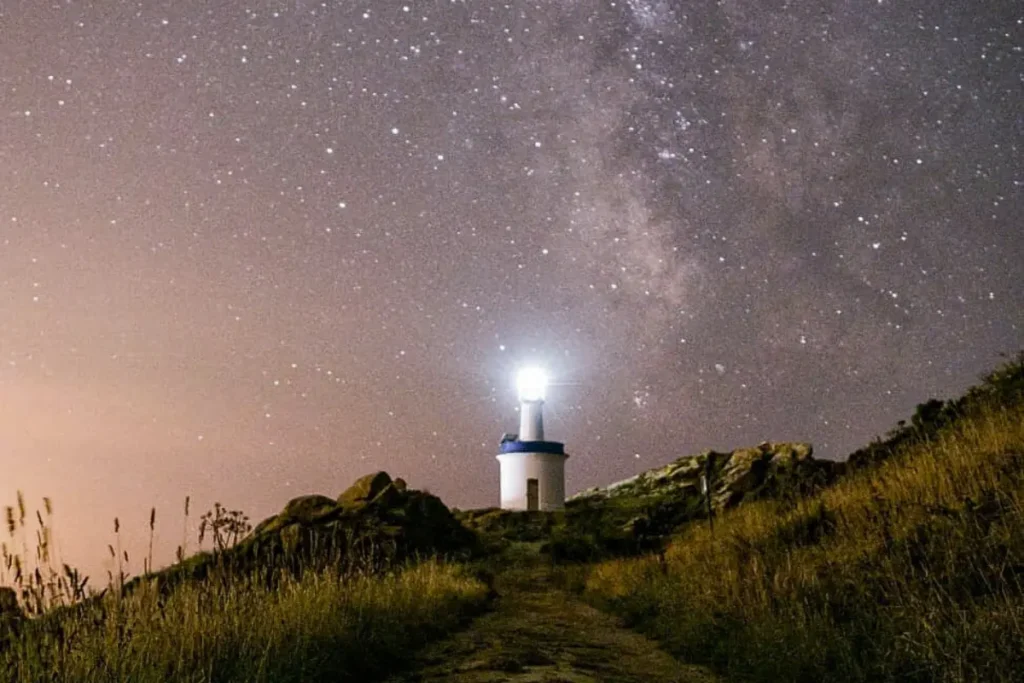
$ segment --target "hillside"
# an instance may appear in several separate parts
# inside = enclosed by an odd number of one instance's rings
[[[685,660],[709,664],[723,674],[764,681],[1017,681],[1024,664],[1024,358],[995,370],[958,400],[931,403],[908,428],[903,426],[875,444],[850,473],[805,498],[756,500],[720,514],[713,529],[706,524],[686,526],[662,556],[604,561],[577,577],[577,587],[594,604],[619,615]]]
[[[186,580],[204,579],[214,570],[248,574],[254,571],[271,574],[281,568],[299,574],[299,568],[312,569],[339,568],[343,571],[382,569],[399,564],[412,557],[442,556],[450,558],[471,556],[476,550],[477,537],[462,525],[440,499],[426,492],[410,489],[402,479],[392,479],[385,471],[363,476],[335,498],[314,494],[297,497],[288,502],[279,513],[264,520],[238,543],[218,552],[199,553],[165,570],[148,576],[146,580],[166,585]]]
[[[793,500],[830,484],[845,471],[844,464],[814,459],[810,444],[765,442],[757,446],[725,452],[710,451],[682,457],[664,466],[642,472],[626,480],[586,490],[567,499],[565,511],[550,513],[513,512],[491,509],[455,512],[459,519],[490,542],[492,550],[508,541],[544,541],[544,549],[554,560],[585,561],[657,550],[687,522],[720,514],[745,502],[764,499]],[[702,487],[706,478],[708,494]]]
[[[407,488],[403,481],[379,472],[362,478],[336,498],[316,494],[295,499],[236,543],[244,518],[221,508],[202,525],[217,550],[196,554],[166,569],[121,583],[117,578],[100,593],[85,594],[83,581],[66,565],[61,572],[47,563],[49,533],[40,514],[39,546],[23,555],[12,555],[11,548],[26,547],[32,520],[20,498],[18,511],[8,508],[10,544],[4,543],[0,579],[18,589],[0,588],[0,681],[16,683],[127,681],[138,683],[174,681],[287,683],[291,681],[371,679],[399,668],[415,648],[462,625],[469,616],[485,607],[490,590],[465,563],[440,561],[471,557],[477,548],[475,535],[464,528],[437,497]]]
[[[0,590],[0,669],[9,681],[241,681],[370,680],[391,674],[395,680],[606,680],[901,681],[1014,681],[1024,665],[1024,356],[993,371],[961,398],[921,403],[913,418],[842,463],[816,460],[808,443],[767,443],[726,452],[706,451],[572,497],[562,512],[451,511],[438,499],[380,471],[363,477],[338,496],[310,495],[297,498],[242,536],[233,512],[208,519],[216,548],[81,600],[79,578],[66,566],[63,575],[5,548],[0,580],[14,568],[18,591]],[[8,508],[10,547],[26,547],[30,518],[19,499],[19,514]],[[46,558],[48,533],[40,516],[36,558]],[[22,605],[47,605],[30,620]]]

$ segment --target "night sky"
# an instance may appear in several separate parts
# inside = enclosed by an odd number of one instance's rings
[[[841,458],[889,428],[926,398],[954,396],[1024,344],[1024,165],[1021,161],[1024,29],[1019,2],[548,0],[543,2],[235,0],[154,2],[3,0],[0,4],[0,504],[24,488],[33,507],[47,494],[55,500],[57,535],[66,559],[98,569],[119,515],[125,544],[138,557],[152,505],[157,506],[158,564],[182,541],[182,499],[193,496],[193,520],[216,500],[261,519],[298,494],[339,492],[362,473],[385,469],[461,508],[497,504],[497,442],[517,421],[513,374],[521,364],[542,364],[554,379],[545,415],[549,436],[568,444],[568,491],[610,482],[704,448],[728,449],[768,440],[809,439],[822,457]]]

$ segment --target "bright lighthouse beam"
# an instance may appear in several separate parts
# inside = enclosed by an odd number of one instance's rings
[[[538,368],[525,368],[520,370],[517,376],[517,388],[520,401],[544,401],[548,382],[546,374],[544,371]]]

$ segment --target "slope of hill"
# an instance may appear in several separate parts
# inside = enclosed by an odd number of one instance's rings
[[[609,561],[593,568],[583,582],[584,593],[593,603],[621,615],[686,660],[711,664],[721,672],[763,681],[1016,681],[1024,667],[1024,362],[1017,360],[986,376],[983,383],[947,406],[940,424],[916,420],[917,435],[905,435],[832,485],[806,498],[754,501],[722,514],[712,530],[705,524],[687,526],[663,556]]]
[[[304,681],[381,676],[404,662],[419,661],[426,669],[406,672],[415,681],[433,670],[431,650],[413,658],[414,649],[459,626],[486,603],[500,608],[440,649],[459,653],[459,675],[470,681],[514,668],[519,681],[549,674],[586,676],[579,654],[597,647],[618,653],[628,641],[634,662],[608,654],[600,663],[603,671],[628,671],[638,679],[682,677],[650,641],[601,632],[614,624],[557,595],[549,577],[577,588],[592,605],[614,613],[682,660],[715,668],[726,679],[778,681],[1018,681],[1024,661],[1024,356],[994,371],[959,400],[922,403],[913,420],[860,452],[850,465],[815,460],[807,444],[767,443],[726,453],[706,452],[576,496],[559,513],[515,513],[501,510],[451,511],[439,500],[381,472],[364,477],[335,499],[317,495],[297,497],[236,545],[192,557],[169,568],[29,620],[18,603],[60,589],[62,576],[36,572],[5,548],[0,580],[14,565],[22,593],[0,591],[0,681]],[[545,561],[510,584],[509,558],[524,548],[547,551]],[[513,648],[493,648],[493,661],[479,671],[475,647],[515,628]],[[27,534],[24,514],[8,513],[8,528],[19,547]],[[468,566],[460,562],[406,562],[427,556],[480,561]],[[543,661],[532,655],[531,638],[547,642]],[[707,678],[699,667],[677,669],[693,680]],[[479,579],[490,571],[498,577],[489,587]],[[545,624],[534,623],[540,608],[548,611]]]
[[[597,487],[583,491],[569,498],[567,502],[569,508],[580,507],[615,499],[662,503],[670,503],[679,498],[703,497],[702,477],[708,481],[711,506],[716,510],[732,508],[743,501],[786,493],[795,495],[831,481],[842,469],[841,463],[813,459],[811,444],[802,443],[776,443],[764,442],[755,447],[739,449],[729,452],[706,451],[698,455],[685,456],[665,466],[644,471],[628,479],[603,487]]]
[[[237,545],[193,556],[163,571],[111,586],[99,596],[64,598],[65,578],[46,566],[32,572],[30,560],[9,555],[5,544],[0,580],[8,578],[4,570],[18,567],[13,580],[20,591],[0,590],[0,681],[16,683],[127,681],[138,683],[174,681],[283,683],[316,680],[362,680],[389,672],[406,660],[414,648],[457,627],[487,603],[491,591],[465,564],[440,562],[427,556],[466,557],[476,549],[475,536],[463,527],[440,500],[379,472],[361,479],[337,498],[306,496],[294,499]],[[23,519],[9,524],[12,539],[26,531]],[[20,604],[48,608],[28,619]]]
[[[476,552],[476,536],[462,525],[440,499],[428,493],[408,488],[402,479],[392,479],[385,471],[363,476],[336,498],[315,494],[300,496],[288,502],[281,512],[266,519],[238,544],[219,552],[200,553],[145,579],[167,585],[187,579],[204,579],[211,571],[228,569],[245,574],[258,570],[265,574],[273,574],[282,568],[296,574],[300,568],[310,569],[339,568],[343,571],[380,569],[392,566],[409,558],[430,556],[465,557]]]
[[[645,471],[629,479],[606,486],[586,490],[570,498],[564,511],[550,513],[538,512],[515,512],[493,509],[456,512],[456,516],[466,525],[480,533],[493,549],[508,541],[545,541],[545,551],[556,561],[590,561],[610,556],[635,554],[660,549],[668,538],[687,522],[734,508],[744,502],[769,498],[787,500],[811,493],[833,482],[844,470],[844,464],[814,459],[809,443],[765,443],[756,446],[727,452],[707,451],[698,455],[684,456],[665,466]]]
[[[602,530],[610,538],[617,529],[632,545],[641,549],[655,549],[682,525],[691,520],[713,516],[744,503],[766,498],[787,499],[809,494],[834,481],[844,471],[841,463],[814,459],[810,443],[763,443],[757,446],[725,452],[707,451],[697,455],[685,456],[665,466],[645,471],[629,479],[603,487],[586,490],[570,498],[566,506],[567,528],[578,534]]]

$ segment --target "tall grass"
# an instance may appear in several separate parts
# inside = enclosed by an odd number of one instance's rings
[[[663,557],[613,561],[596,566],[586,579],[584,591],[590,600],[625,617],[634,626],[660,639],[675,654],[748,679],[770,681],[1019,681],[1024,667],[1024,407],[1019,403],[986,405],[944,427],[931,439],[908,446],[898,455],[876,467],[857,472],[814,497],[796,503],[762,502],[746,505],[721,517],[712,532],[705,524],[690,526]]]
[[[380,575],[343,575],[338,572],[307,572],[299,579],[284,575],[270,589],[261,573],[246,577],[181,583],[165,596],[154,582],[143,582],[128,594],[111,593],[27,622],[0,652],[0,679],[14,683],[129,681],[133,683],[182,682],[274,682],[344,680],[385,672],[406,657],[414,646],[455,627],[466,613],[479,607],[485,600],[487,589],[461,566],[430,561]]]
[[[52,531],[53,508],[50,498],[42,498],[45,514],[37,509],[33,515],[28,514],[23,492],[18,491],[16,506],[6,506],[4,512],[4,525],[9,539],[0,543],[0,587],[7,587],[13,590],[16,598],[25,611],[32,615],[41,615],[50,608],[74,603],[85,597],[88,578],[81,575],[76,569],[60,562]],[[31,525],[33,520],[39,525],[33,529]],[[35,540],[30,545],[29,538]]]
[[[0,613],[0,683],[151,683],[161,682],[216,683],[278,683],[356,679],[393,670],[420,644],[453,629],[485,603],[489,589],[464,566],[435,559],[399,566],[382,561],[373,541],[351,545],[343,558],[313,554],[261,559],[254,556],[249,564],[228,561],[227,540],[210,552],[184,559],[185,541],[177,552],[182,563],[152,575],[151,555],[144,560],[146,573],[128,582],[129,556],[121,549],[119,520],[114,519],[115,542],[107,546],[113,567],[102,592],[90,587],[74,568],[61,564],[53,550],[50,500],[44,499],[46,514],[29,515],[21,492],[16,505],[5,509],[7,539],[0,548],[0,585],[12,588],[25,616]],[[202,560],[206,570],[193,577],[187,569]],[[149,515],[151,535],[157,522],[154,508]]]

